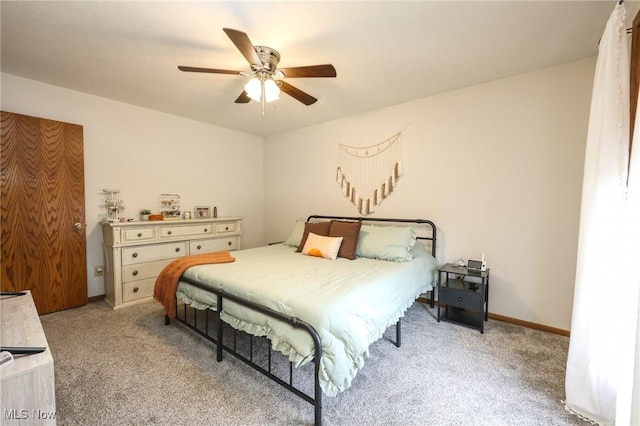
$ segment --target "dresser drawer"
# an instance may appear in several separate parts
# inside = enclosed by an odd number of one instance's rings
[[[238,222],[225,222],[221,223],[216,223],[215,227],[216,233],[216,235],[221,235],[234,233],[238,232],[237,226]]]
[[[147,227],[143,228],[122,229],[122,243],[141,241],[151,241],[155,239],[155,227]]]
[[[122,249],[122,265],[128,265],[160,260],[171,259],[185,256],[187,253],[187,242],[183,241],[178,242],[144,246],[126,247]]]
[[[441,301],[443,304],[471,310],[479,311],[483,311],[483,303],[482,294],[468,291],[463,291],[445,287],[441,287]]]
[[[210,239],[191,241],[190,244],[190,254],[193,255],[197,254],[213,252],[225,250],[238,250],[238,237],[232,237],[230,238],[224,238]]]
[[[175,259],[167,259],[163,260],[129,265],[122,267],[122,282],[128,282],[157,277],[164,268],[167,265]]]
[[[123,291],[122,296],[123,302],[133,301],[133,300],[145,298],[152,297],[155,284],[156,278],[148,278],[150,279],[141,280],[123,284]]]
[[[213,223],[206,222],[201,224],[186,226],[164,226],[160,227],[160,239],[171,239],[187,237],[193,237],[213,235]]]

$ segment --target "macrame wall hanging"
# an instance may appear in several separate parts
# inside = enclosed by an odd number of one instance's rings
[[[344,194],[357,209],[361,215],[365,216],[374,212],[375,208],[379,204],[393,192],[399,178],[403,174],[401,136],[401,131],[391,137],[375,145],[364,147],[356,147],[339,144],[339,163],[337,170],[336,179]]]

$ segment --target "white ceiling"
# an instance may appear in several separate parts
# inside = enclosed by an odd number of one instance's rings
[[[271,135],[537,69],[596,55],[598,42],[615,1],[421,1],[389,2],[367,1],[336,2],[260,1],[166,1],[162,2],[114,1],[1,1],[1,71],[8,73],[256,135]],[[319,100],[309,107],[283,94],[279,100],[266,106],[267,117],[261,120],[259,103],[234,104],[247,78],[236,75],[185,73],[176,68],[180,65],[248,71],[250,66],[223,31],[224,26],[246,32],[254,45],[265,45],[277,49],[282,56],[280,67],[333,63],[337,71],[337,78],[290,79],[286,80]]]

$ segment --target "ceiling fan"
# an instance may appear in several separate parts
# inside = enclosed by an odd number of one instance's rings
[[[179,71],[192,72],[226,74],[233,74],[251,77],[240,96],[236,99],[234,103],[248,103],[252,99],[262,103],[262,119],[265,115],[264,108],[265,102],[270,102],[279,98],[280,90],[308,106],[316,102],[316,98],[286,82],[279,79],[286,78],[303,78],[336,77],[336,71],[332,64],[282,68],[277,68],[281,56],[275,49],[264,46],[254,46],[245,32],[223,27],[223,30],[250,64],[251,72],[184,66],[178,66]]]

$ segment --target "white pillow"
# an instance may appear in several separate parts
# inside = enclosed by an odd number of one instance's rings
[[[295,223],[293,228],[290,233],[287,239],[283,244],[288,246],[292,246],[297,248],[300,244],[303,236],[305,224],[305,220],[298,219]]]
[[[302,254],[324,258],[332,260],[336,260],[343,238],[344,237],[327,237],[318,235],[310,232],[302,250]]]

